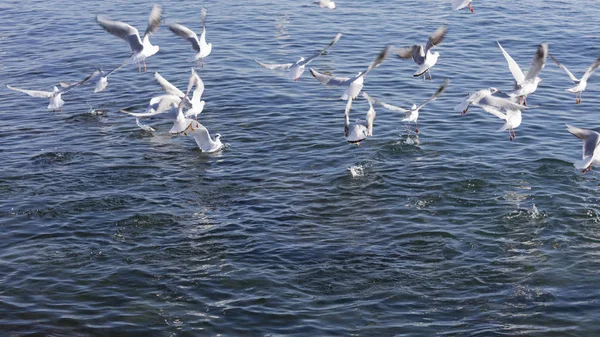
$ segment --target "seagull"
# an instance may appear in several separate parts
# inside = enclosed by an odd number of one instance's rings
[[[66,93],[76,87],[82,84],[84,82],[82,81],[70,84],[63,82],[60,83],[60,88],[54,86],[52,91],[47,91],[29,90],[13,87],[9,85],[6,85],[8,89],[24,93],[28,95],[33,97],[44,98],[49,98],[51,103],[46,107],[54,112],[58,109],[62,112],[62,107],[65,103],[62,99],[62,94]]]
[[[197,121],[190,119],[186,119],[187,126],[184,130],[179,132],[178,126],[177,122],[174,126],[169,133],[176,134],[182,133],[186,135],[191,135],[194,139],[199,149],[203,152],[209,153],[216,152],[222,149],[223,145],[220,140],[221,135],[218,132],[212,140],[209,133],[209,132],[204,126]]]
[[[146,71],[146,66],[145,59],[159,52],[159,46],[155,46],[150,43],[149,38],[153,33],[157,31],[160,25],[162,9],[160,5],[155,4],[152,8],[149,19],[148,25],[142,38],[141,39],[137,29],[123,22],[109,20],[98,16],[96,18],[97,23],[110,33],[128,42],[131,48],[132,54],[128,61],[131,63],[138,63],[138,71],[141,71],[140,63],[143,63],[144,71]]]
[[[509,139],[512,140],[517,137],[513,129],[521,125],[521,111],[528,109],[526,106],[521,105],[506,98],[492,96],[496,93],[500,91],[492,86],[492,88],[480,90],[469,96],[453,110],[457,111],[461,111],[463,115],[468,111],[471,104],[482,108],[486,111],[505,121],[504,126],[497,130],[498,132],[508,130],[509,134]]]
[[[471,5],[472,0],[450,0],[453,8],[453,10],[459,10],[463,8],[468,7],[471,12],[474,13],[474,10],[472,6]]]
[[[311,62],[318,57],[322,55],[342,37],[342,33],[338,33],[334,38],[329,44],[328,46],[311,56],[306,59],[304,57],[300,57],[300,59],[294,63],[278,64],[270,64],[262,63],[255,59],[256,62],[262,67],[273,70],[285,71],[289,75],[286,75],[296,81],[298,80],[305,70],[306,65],[307,65]]]
[[[98,69],[93,72],[86,78],[82,82],[82,84],[89,82],[95,83],[94,93],[98,93],[106,90],[108,83],[108,77],[113,73],[118,70],[122,68],[126,63],[119,66],[108,72],[103,71],[102,69]]]
[[[196,63],[196,69],[198,66],[198,59],[201,59],[202,69],[204,66],[204,58],[210,54],[212,50],[212,43],[206,43],[206,26],[205,28],[206,9],[202,8],[202,27],[203,27],[200,39],[198,39],[197,34],[190,29],[182,25],[177,23],[169,25],[169,29],[174,33],[179,36],[187,40],[191,43],[193,49],[196,53],[193,59]]]
[[[558,66],[564,70],[571,79],[574,82],[575,86],[565,90],[569,92],[575,93],[576,97],[576,104],[581,104],[581,96],[583,91],[585,91],[587,85],[587,81],[592,74],[600,67],[600,57],[596,59],[594,63],[588,68],[583,76],[579,79],[574,76],[568,69],[557,60],[549,53],[548,55]]]
[[[406,109],[396,106],[392,105],[376,100],[375,101],[380,104],[387,109],[393,111],[401,112],[405,114],[405,117],[401,120],[408,123],[408,131],[410,135],[410,123],[413,122],[416,124],[415,133],[419,133],[418,124],[419,110],[427,104],[434,100],[441,94],[444,92],[448,85],[449,81],[445,80],[435,93],[428,99],[420,105],[413,104],[410,109]]]
[[[320,4],[318,5],[322,8],[335,9],[336,7],[336,5],[334,1],[330,0],[320,0],[313,2],[316,4]]]
[[[194,68],[192,68],[187,91],[184,97],[189,97],[189,93],[195,85],[195,89],[192,93],[192,97],[189,103],[192,106],[184,114],[185,117],[195,117],[197,121],[197,115],[201,113],[205,105],[205,101],[201,100],[201,97],[204,91],[205,87],[203,82],[197,73]]]
[[[536,91],[538,84],[543,80],[537,76],[544,67],[548,53],[548,43],[543,43],[539,45],[531,66],[526,75],[523,72],[519,66],[509,54],[504,49],[497,41],[499,47],[508,63],[509,69],[513,76],[516,82],[515,90],[507,93],[509,96],[513,97],[517,96],[520,97],[520,103],[527,106],[526,99],[528,95]]]
[[[579,128],[566,124],[567,129],[570,133],[579,138],[583,140],[582,159],[575,162],[574,165],[577,169],[582,170],[582,172],[588,172],[592,170],[592,165],[600,165],[600,153],[598,144],[600,143],[600,134],[592,130]]]
[[[425,74],[428,72],[431,80],[432,78],[430,70],[437,62],[440,55],[439,52],[431,53],[431,49],[439,44],[444,38],[447,32],[447,28],[445,25],[438,28],[429,38],[424,49],[422,45],[416,45],[400,48],[398,54],[401,59],[412,59],[418,66],[418,70],[412,75],[415,77],[419,77],[423,75],[425,81]]]
[[[373,124],[376,117],[376,113],[373,107],[373,101],[367,93],[363,92],[363,97],[368,100],[370,107],[366,115],[366,119],[364,120],[357,119],[354,123],[350,123],[350,112],[352,105],[352,100],[353,99],[349,98],[346,105],[345,114],[345,118],[344,133],[346,140],[350,143],[354,143],[360,146],[360,142],[366,139],[367,137],[372,136]]]
[[[345,86],[347,87],[341,97],[342,100],[355,99],[357,98],[364,85],[364,77],[373,69],[381,64],[388,56],[392,46],[386,46],[371,63],[365,71],[360,72],[353,77],[349,78],[336,77],[323,74],[318,72],[311,68],[310,69],[311,74],[323,85]]]

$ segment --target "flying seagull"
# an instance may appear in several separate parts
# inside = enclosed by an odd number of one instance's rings
[[[583,141],[582,159],[575,162],[574,165],[577,169],[582,170],[582,172],[587,172],[591,171],[593,165],[600,165],[600,151],[597,150],[600,149],[598,145],[600,141],[600,134],[592,130],[579,128],[566,124],[567,129],[569,132]]]
[[[418,67],[417,71],[412,76],[417,77],[423,75],[426,79],[425,74],[428,72],[431,80],[432,78],[430,70],[437,62],[440,55],[439,52],[432,53],[430,50],[441,42],[444,38],[447,32],[447,26],[441,26],[430,36],[424,49],[422,45],[415,45],[398,49],[398,56],[402,59],[412,59],[416,63]]]
[[[575,86],[565,90],[569,92],[575,93],[576,97],[576,104],[580,104],[581,100],[582,92],[585,91],[587,85],[587,81],[592,74],[600,67],[600,57],[596,59],[594,63],[587,69],[583,76],[579,79],[574,76],[567,68],[567,67],[561,64],[554,56],[549,53],[548,55],[558,66],[564,70],[573,82],[574,82]]]
[[[82,81],[70,84],[63,82],[59,83],[60,87],[54,86],[52,91],[47,91],[29,90],[18,88],[8,85],[6,85],[8,89],[24,93],[30,96],[40,98],[49,98],[51,103],[46,107],[54,112],[58,109],[62,112],[62,107],[65,103],[62,99],[62,94],[64,94],[78,86],[79,86],[84,82]]]
[[[445,80],[435,93],[428,99],[424,102],[418,106],[414,103],[411,108],[407,109],[385,103],[378,100],[374,101],[380,104],[387,109],[393,111],[404,113],[404,117],[402,120],[403,122],[407,122],[409,135],[410,133],[410,123],[413,122],[416,124],[415,132],[419,134],[418,124],[419,110],[427,104],[434,100],[441,94],[444,92],[448,85],[449,80]]]
[[[141,71],[141,63],[144,67],[144,71],[146,71],[146,64],[145,59],[159,52],[159,46],[155,46],[150,43],[149,38],[153,33],[157,31],[160,25],[162,9],[160,5],[155,4],[152,8],[149,19],[148,25],[144,33],[143,37],[140,37],[138,30],[130,25],[122,22],[109,20],[97,15],[96,19],[97,23],[110,33],[128,42],[131,48],[132,54],[129,59],[129,63],[138,63],[138,71]]]
[[[320,73],[311,68],[310,69],[311,74],[323,85],[342,86],[347,87],[341,97],[342,100],[355,99],[357,98],[364,85],[364,77],[373,69],[381,64],[386,59],[390,52],[393,46],[386,46],[370,64],[365,71],[362,71],[353,77],[349,78],[336,77]]]
[[[536,91],[538,84],[543,80],[538,75],[544,67],[548,53],[548,44],[544,43],[540,44],[534,57],[531,65],[526,75],[523,72],[519,66],[509,54],[504,49],[499,42],[497,42],[508,64],[510,72],[511,72],[516,82],[515,90],[507,93],[510,97],[520,97],[520,103],[527,106],[526,99],[528,95]]]
[[[298,80],[305,70],[305,67],[311,62],[318,57],[322,55],[341,38],[342,34],[338,33],[330,43],[323,49],[314,54],[306,59],[304,57],[300,57],[300,59],[294,63],[278,64],[270,64],[262,63],[255,59],[256,62],[262,67],[273,70],[278,71],[283,71],[287,73],[287,77],[289,77],[296,81]]]
[[[199,40],[197,34],[190,29],[180,24],[173,24],[169,25],[169,29],[174,33],[179,36],[187,40],[191,43],[192,48],[196,53],[193,59],[196,63],[196,67],[198,67],[198,59],[201,59],[202,69],[204,66],[204,58],[210,54],[212,50],[212,43],[207,44],[206,39],[206,29],[205,22],[207,10],[203,8],[202,11],[202,32]]]
[[[98,93],[106,90],[108,83],[108,77],[118,70],[122,68],[126,63],[115,68],[109,72],[106,72],[101,69],[98,69],[93,72],[87,77],[82,81],[82,84],[89,83],[87,82],[95,83],[94,93]]]

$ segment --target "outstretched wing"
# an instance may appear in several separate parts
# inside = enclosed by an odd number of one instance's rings
[[[311,68],[310,69],[311,74],[322,84],[327,85],[340,86],[347,85],[350,78],[338,77],[322,74]]]
[[[371,62],[366,70],[353,78],[352,81],[356,80],[358,77],[365,76],[373,69],[379,66],[389,55],[393,47],[390,45],[388,45],[379,53],[375,59]]]
[[[579,81],[567,68],[567,67],[563,65],[550,53],[548,53],[548,55],[559,67],[565,71],[572,81],[576,82]]]
[[[118,37],[126,41],[130,45],[132,52],[138,52],[143,49],[143,45],[141,40],[137,29],[127,24],[122,22],[105,19],[97,15],[96,19],[97,23],[107,31],[113,35]]]
[[[368,100],[370,108],[369,109],[366,115],[367,131],[367,136],[372,136],[373,132],[373,124],[376,117],[376,112],[373,106],[373,99],[365,92],[363,92],[363,97]]]
[[[525,77],[525,80],[532,80],[536,78],[544,67],[545,65],[548,53],[548,43],[543,43],[539,45],[528,72]]]
[[[445,91],[449,83],[449,81],[447,78],[443,83],[433,95],[427,100],[419,106],[418,107],[417,109],[419,109],[434,100]]]
[[[340,39],[342,35],[342,33],[337,33],[333,40],[323,49],[321,50],[317,53],[309,57],[303,61],[298,63],[298,65],[302,66],[303,65],[308,65],[311,61],[320,56],[328,49],[334,45]]]
[[[600,134],[592,130],[579,128],[566,124],[565,124],[569,132],[583,141],[583,158],[593,155],[596,148],[600,140]]]
[[[581,80],[584,81],[588,79],[600,66],[600,56],[586,71]]]
[[[521,84],[525,79],[525,75],[524,74],[519,66],[514,60],[504,49],[500,44],[498,41],[497,43],[503,54],[508,64],[509,68],[510,71],[514,78],[517,83],[517,84]]]
[[[444,38],[446,34],[448,29],[447,26],[443,25],[444,26],[439,27],[429,38],[425,48],[425,52],[429,51],[432,48],[438,45]]]
[[[170,30],[177,35],[187,40],[191,43],[193,50],[197,52],[200,52],[200,43],[197,36],[195,32],[194,32],[190,29],[180,24],[172,24],[168,26]]]
[[[257,63],[262,67],[273,70],[288,70],[293,64],[294,63],[278,64],[270,64],[259,62],[258,60],[254,59],[256,63]]]
[[[13,87],[9,85],[6,85],[8,89],[10,89],[16,91],[21,92],[33,97],[44,98],[48,98],[52,97],[53,93],[53,92],[31,90],[29,90]]]
[[[167,93],[180,97],[185,97],[184,93],[177,88],[169,82],[157,72],[156,71],[154,76],[157,81],[163,88]]]
[[[157,31],[161,23],[162,6],[158,5],[159,4],[154,4],[151,11],[149,18],[148,25],[144,34],[144,37],[149,36],[150,36],[155,32]]]

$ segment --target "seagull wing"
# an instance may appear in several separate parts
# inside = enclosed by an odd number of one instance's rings
[[[413,46],[403,47],[398,49],[397,52],[398,56],[403,59],[413,59],[414,49],[418,47],[419,46],[414,45]]]
[[[200,52],[200,43],[197,36],[195,32],[194,32],[190,29],[182,25],[178,24],[172,24],[168,26],[170,30],[177,35],[187,40],[191,43],[193,50],[197,52]]]
[[[550,53],[548,53],[548,55],[559,67],[565,71],[572,81],[576,82],[579,81],[567,68],[567,67],[563,65]]]
[[[543,43],[539,45],[531,65],[526,75],[525,80],[532,80],[536,78],[544,67],[545,65],[548,53],[548,43]]]
[[[151,11],[149,18],[147,27],[145,32],[144,33],[144,37],[149,36],[150,36],[155,32],[157,31],[161,23],[162,6],[158,5],[159,4],[154,4]]]
[[[600,134],[592,130],[579,128],[566,124],[566,126],[569,132],[583,141],[583,158],[593,155],[596,147],[600,140]]]
[[[498,41],[497,43],[503,54],[508,64],[509,68],[510,71],[517,83],[520,84],[525,80],[525,76],[518,64],[517,64],[514,60],[504,49],[500,44]]]
[[[588,79],[600,66],[600,56],[586,71],[584,75],[582,77],[582,81],[584,81]]]
[[[154,77],[167,93],[180,97],[185,97],[184,93],[177,88],[169,82],[157,72],[156,71]]]
[[[481,107],[486,111],[491,112],[487,109],[493,109],[501,111],[518,110],[523,110],[528,109],[527,107],[516,103],[505,98],[490,96],[492,95],[481,98],[478,102],[474,102],[473,104]]]
[[[202,80],[194,69],[192,69],[192,73],[189,80],[186,95],[189,95],[189,93],[195,84],[196,88],[193,92],[193,94],[192,101],[193,101],[197,98],[198,102],[199,101],[202,95],[205,88],[204,84]]]
[[[427,52],[432,48],[438,45],[444,38],[446,34],[448,29],[447,26],[443,25],[444,26],[439,27],[429,38],[425,48],[425,52]]]
[[[345,137],[348,137],[349,133],[350,117],[350,112],[352,105],[352,98],[349,98],[346,105],[345,110],[345,118],[344,133]]]
[[[105,19],[97,15],[96,22],[108,32],[128,42],[131,48],[132,52],[138,52],[143,49],[143,45],[141,40],[137,29],[127,24],[122,22]]]
[[[320,56],[327,50],[331,47],[341,38],[342,34],[343,33],[337,33],[333,40],[330,42],[328,46],[321,50],[317,53],[309,57],[303,61],[298,63],[299,66],[306,65],[308,65],[311,61]]]
[[[279,64],[270,64],[262,63],[255,59],[255,63],[256,62],[262,67],[273,70],[288,70],[292,67],[293,63]]]
[[[374,100],[365,92],[363,92],[363,97],[368,100],[369,104],[369,109],[366,115],[367,136],[372,136],[373,132],[373,124],[376,117],[376,112],[373,106],[373,102]]]
[[[422,108],[424,106],[434,100],[441,94],[445,91],[449,83],[450,82],[446,79],[443,83],[438,89],[430,98],[416,108],[418,109]]]
[[[383,102],[379,102],[382,106],[389,110],[398,112],[407,113],[411,111],[400,107],[388,104]]]
[[[356,80],[358,77],[365,76],[373,69],[379,66],[389,55],[392,49],[392,46],[386,46],[369,65],[367,69],[363,72],[353,78],[352,81]]]
[[[453,10],[459,10],[467,6],[471,1],[469,0],[450,0],[452,5]]]
[[[24,93],[28,95],[33,97],[44,98],[48,98],[52,97],[53,93],[53,92],[30,90],[22,89],[10,86],[11,85],[6,85],[9,89]]]
[[[347,85],[350,78],[336,77],[320,73],[315,70],[311,68],[310,69],[311,74],[322,84],[325,85],[329,85],[340,86]]]
[[[195,121],[193,121],[190,125],[189,129],[189,133],[195,140],[197,144],[201,151],[206,152],[212,151],[211,150],[214,142],[213,142],[207,129],[201,124]]]

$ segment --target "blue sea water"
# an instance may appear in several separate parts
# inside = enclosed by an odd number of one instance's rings
[[[221,133],[227,148],[216,154],[201,153],[191,138],[169,136],[170,122],[154,121],[155,133],[143,132],[120,108],[142,111],[151,97],[162,93],[152,74],[157,71],[179,88],[185,88],[192,63],[190,46],[163,26],[151,39],[161,50],[147,61],[148,71],[139,74],[134,64],[110,77],[108,91],[95,95],[90,87],[65,93],[63,112],[47,111],[48,102],[6,89],[5,85],[46,91],[60,81],[78,81],[99,67],[110,69],[129,56],[128,44],[105,32],[95,21],[96,14],[128,22],[143,32],[152,3],[139,1],[2,1],[0,5],[0,234],[0,336],[596,336],[600,330],[600,217],[598,172],[580,174],[571,163],[581,157],[581,142],[566,131],[564,123],[599,129],[600,80],[593,75],[580,105],[565,91],[572,83],[549,59],[538,90],[527,101],[534,107],[525,113],[512,143],[506,133],[495,133],[503,122],[476,107],[463,116],[452,110],[468,93],[492,86],[509,91],[514,83],[495,41],[499,41],[523,68],[528,68],[538,44],[548,41],[551,53],[579,76],[599,55],[600,9],[595,1],[474,1],[475,13],[452,11],[447,0],[376,1],[339,0],[337,10],[324,10],[308,1],[163,1],[165,24],[177,22],[201,32],[200,8],[207,8],[207,38],[214,50],[199,73],[204,82],[206,106],[199,120],[213,133]],[[416,65],[393,56],[366,77],[364,91],[388,103],[407,107],[425,100],[448,78],[449,90],[421,111],[418,139],[408,137],[400,115],[378,106],[373,137],[355,147],[343,139],[344,107],[340,88],[321,86],[307,71],[297,83],[280,77],[253,62],[290,63],[325,46],[338,31],[345,35],[327,54],[310,64],[316,69],[348,77],[364,69],[384,46],[425,43],[428,35],[443,23],[449,26],[448,37],[436,48],[442,56],[432,71],[433,81],[412,78]],[[369,105],[362,99],[353,104],[352,117],[362,117]]]

